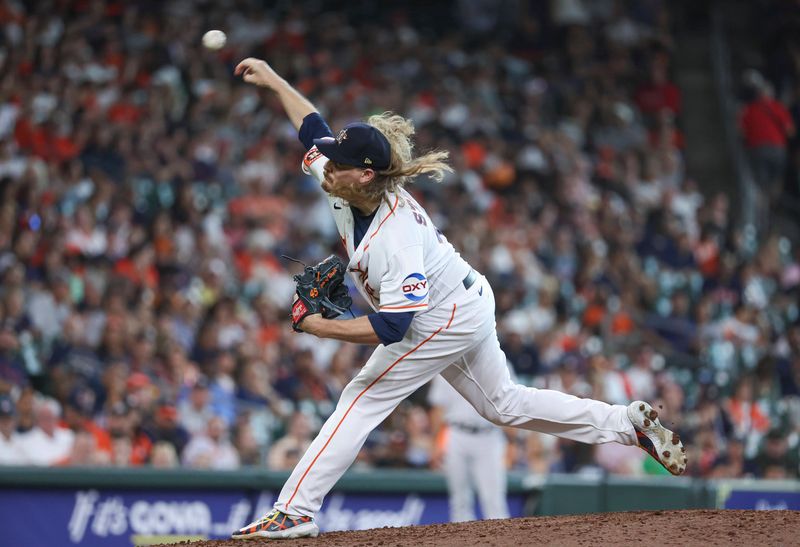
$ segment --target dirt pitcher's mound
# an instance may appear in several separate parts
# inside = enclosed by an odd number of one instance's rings
[[[676,545],[800,545],[800,512],[790,511],[689,510],[593,514],[551,517],[535,517],[397,528],[386,528],[349,532],[330,532],[313,539],[300,539],[277,542],[269,540],[253,540],[245,542],[232,540],[201,541],[179,544],[194,547],[252,547],[265,545],[287,547],[333,546],[344,547],[404,547],[409,546],[444,547],[556,545],[561,546],[620,545],[662,545],[668,543]]]

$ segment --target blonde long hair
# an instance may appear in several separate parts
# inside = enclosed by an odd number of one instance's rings
[[[385,112],[381,114],[370,116],[366,122],[380,131],[389,141],[391,148],[391,159],[389,168],[376,173],[376,178],[362,190],[371,197],[378,198],[383,196],[386,191],[393,192],[411,181],[420,174],[428,174],[435,182],[442,182],[446,172],[454,171],[447,162],[449,155],[448,151],[432,151],[418,157],[413,157],[413,144],[412,137],[416,131],[412,121],[391,112]]]

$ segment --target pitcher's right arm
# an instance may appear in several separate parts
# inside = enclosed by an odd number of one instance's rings
[[[305,117],[310,114],[318,112],[312,103],[272,69],[266,61],[250,57],[243,60],[235,67],[234,74],[242,77],[245,82],[270,89],[277,94],[288,117],[295,128],[299,130]]]

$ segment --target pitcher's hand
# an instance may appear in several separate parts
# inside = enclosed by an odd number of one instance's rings
[[[283,79],[272,69],[268,63],[260,59],[250,57],[243,60],[235,67],[234,74],[237,76],[242,76],[245,82],[254,84],[262,87],[275,88],[278,83]]]

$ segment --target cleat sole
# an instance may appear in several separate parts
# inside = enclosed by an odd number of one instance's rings
[[[648,404],[643,402],[634,403],[628,407],[628,416],[633,424],[637,434],[638,445],[673,475],[680,475],[685,472],[688,459],[685,455],[685,447],[681,444],[680,436],[663,426],[658,419],[658,413]],[[676,446],[680,451],[670,449]]]

